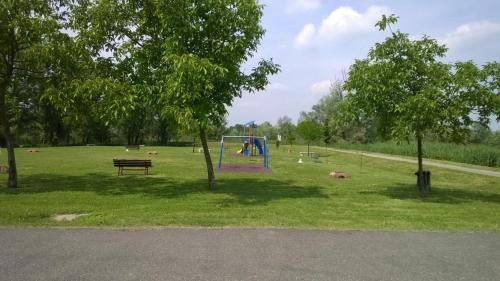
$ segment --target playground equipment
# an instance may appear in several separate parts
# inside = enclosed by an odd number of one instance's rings
[[[258,150],[258,155],[264,155],[264,150],[259,138],[254,136],[254,131],[255,121],[249,121],[251,122],[244,124],[243,136],[249,136],[244,139],[244,143],[242,149],[238,152],[244,155],[245,156],[253,156],[257,155],[257,151],[255,150]]]
[[[220,147],[219,161],[218,166],[219,170],[230,171],[253,172],[262,172],[269,171],[268,141],[266,137],[254,136],[254,129],[255,121],[250,121],[244,125],[243,135],[237,136],[222,136]],[[231,151],[229,143],[232,141],[239,141],[241,145],[239,150],[227,153],[227,151]],[[225,159],[229,157],[228,164],[223,164],[223,159]],[[258,164],[258,159],[262,159],[262,164]],[[228,145],[226,147],[225,145],[227,141]]]
[[[221,169],[228,167],[236,169],[244,167],[248,167],[252,166],[266,169],[270,169],[269,168],[268,142],[266,137],[252,136],[245,135],[243,136],[222,136],[220,146],[218,168]],[[247,163],[245,163],[240,159],[234,163],[223,165],[224,156],[226,151],[225,144],[228,140],[238,140],[243,141],[243,147],[238,151],[232,153],[242,156],[244,156],[240,158],[248,158]],[[253,164],[249,165],[248,162],[254,162],[259,161],[255,159],[263,159],[262,165],[258,164]]]
[[[243,145],[240,150],[237,151],[238,154],[242,154],[244,156],[253,156],[260,155],[260,156],[264,155],[264,149],[262,144],[258,137],[254,137],[254,128],[255,122],[251,121],[245,124],[244,125],[243,134],[242,139],[243,137]]]
[[[264,149],[262,145],[262,144],[257,137],[253,136],[250,136],[246,138],[245,137],[243,147],[236,153],[243,154],[243,156],[253,156],[257,155],[255,149],[259,150],[258,151],[258,155],[264,155]]]

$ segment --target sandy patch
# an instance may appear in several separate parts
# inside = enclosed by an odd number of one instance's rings
[[[84,216],[88,216],[90,214],[61,214],[59,215],[54,215],[52,218],[57,221],[61,222],[62,221],[72,221],[80,217]]]

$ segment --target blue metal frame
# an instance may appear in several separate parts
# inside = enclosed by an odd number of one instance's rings
[[[221,169],[222,167],[222,163],[223,147],[223,139],[225,138],[222,138],[220,145],[219,159],[218,168]]]
[[[269,147],[267,139],[267,137],[256,137],[259,138],[264,139],[264,167],[267,169],[269,169]],[[224,139],[225,137],[234,138],[243,138],[246,136],[222,136],[220,147],[219,156],[218,169],[221,169],[222,167],[222,163],[224,144]]]
[[[267,139],[268,138],[264,137],[264,166],[267,170],[269,167],[269,155]]]

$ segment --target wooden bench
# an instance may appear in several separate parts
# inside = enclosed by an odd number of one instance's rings
[[[140,149],[140,145],[125,145],[125,148],[128,150],[138,150]]]
[[[149,170],[152,166],[152,161],[150,160],[135,160],[117,159],[113,159],[113,161],[114,167],[118,167],[118,176],[123,175],[123,171],[126,170],[144,170],[144,174],[147,175],[149,174]]]

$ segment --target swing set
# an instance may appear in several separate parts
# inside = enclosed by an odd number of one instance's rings
[[[222,136],[220,144],[220,148],[218,166],[219,171],[226,172],[269,172],[269,155],[268,142],[266,137],[255,136],[253,131],[254,121],[252,121],[245,124],[243,135],[237,136]],[[240,143],[240,149],[236,151],[231,151],[231,142],[235,142]],[[223,163],[223,160],[225,160],[230,163]],[[258,164],[260,158],[262,163]]]

